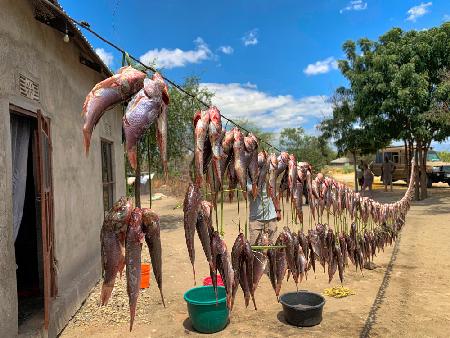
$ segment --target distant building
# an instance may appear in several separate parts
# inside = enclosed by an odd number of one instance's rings
[[[334,160],[330,161],[330,165],[336,167],[343,167],[347,165],[353,165],[353,160],[352,160],[347,157],[341,157]]]
[[[0,337],[14,337],[20,332],[22,323],[37,323],[35,335],[54,337],[61,331],[80,306],[101,275],[99,235],[104,213],[115,199],[125,194],[125,180],[121,125],[121,111],[119,107],[107,112],[98,125],[93,135],[89,157],[85,156],[83,146],[81,109],[86,95],[94,85],[112,74],[79,31],[58,12],[40,1],[16,0],[3,0],[0,11],[0,189],[3,195],[0,204]],[[62,41],[66,33],[69,38],[68,42]]]

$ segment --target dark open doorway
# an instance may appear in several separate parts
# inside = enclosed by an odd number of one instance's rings
[[[17,214],[21,214],[18,230],[15,230],[16,239],[14,244],[15,248],[18,309],[18,321],[19,327],[25,324],[28,326],[30,321],[39,326],[44,326],[44,286],[42,230],[40,218],[37,188],[36,147],[34,135],[37,127],[37,122],[35,118],[29,117],[23,115],[12,113],[11,118],[12,150],[13,164],[13,199],[17,199],[17,190],[24,189],[23,205],[22,212],[14,210],[14,219],[18,218]],[[25,138],[29,140],[20,146],[16,144]],[[14,187],[21,184],[22,188]],[[14,225],[18,221],[14,220]]]

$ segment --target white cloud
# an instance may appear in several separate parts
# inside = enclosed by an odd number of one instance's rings
[[[444,14],[443,19],[443,21],[450,21],[450,15],[448,14]]]
[[[323,96],[311,96],[300,98],[296,98],[290,95],[281,95],[275,96],[257,89],[255,85],[248,83],[245,84],[235,83],[222,84],[218,83],[202,83],[200,87],[205,87],[216,94],[212,100],[226,116],[232,119],[247,119],[255,123],[263,129],[278,132],[282,129],[288,127],[299,127],[304,124],[309,119],[330,115],[332,111],[331,104],[327,102],[327,97]]]
[[[258,42],[258,29],[254,29],[248,32],[241,38],[245,46],[247,46],[256,45]]]
[[[218,48],[219,51],[225,54],[229,55],[233,53],[234,51],[234,49],[230,46],[222,46]]]
[[[193,50],[184,51],[178,48],[174,49],[165,49],[167,48],[149,50],[140,57],[140,61],[146,64],[151,64],[155,62],[157,68],[164,68],[169,69],[177,67],[183,67],[188,64],[197,63],[213,58],[214,56],[208,46],[200,36],[193,41],[197,48]]]
[[[422,3],[419,5],[415,6],[411,8],[407,11],[408,16],[406,20],[415,22],[417,19],[418,18],[428,13],[429,12],[428,7],[432,6],[432,2],[428,2],[426,3]]]
[[[105,64],[106,65],[111,68],[111,67],[113,63],[114,57],[112,53],[106,51],[102,48],[96,48],[95,51],[96,53]]]
[[[307,75],[314,75],[323,74],[327,73],[332,70],[338,69],[338,65],[336,60],[332,57],[322,60],[320,60],[312,64],[310,64],[302,71]]]
[[[348,5],[340,10],[340,12],[341,14],[345,12],[346,11],[361,11],[367,9],[367,2],[365,2],[361,0],[353,0],[355,1],[350,1]]]

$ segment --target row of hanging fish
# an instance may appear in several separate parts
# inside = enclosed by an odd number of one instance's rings
[[[100,239],[101,241],[101,255],[103,275],[103,281],[100,299],[100,304],[103,306],[107,305],[112,293],[118,272],[122,276],[123,269],[126,267],[127,292],[129,300],[130,316],[130,332],[132,329],[140,290],[141,272],[141,258],[142,244],[144,240],[148,246],[154,275],[160,292],[163,305],[165,305],[162,289],[162,265],[160,231],[160,223],[158,215],[152,210],[147,208],[133,208],[130,201],[122,197],[113,206],[106,216],[101,231]]]
[[[261,150],[254,161],[257,147],[256,137],[250,134],[246,137],[255,140],[256,146],[246,147],[245,138],[237,128],[222,133],[222,149],[218,146],[220,156],[215,157],[211,144],[218,141],[208,135],[208,117],[215,113],[220,117],[217,108],[213,107],[209,110],[197,113],[194,123],[196,127],[196,152],[195,156],[196,182],[189,186],[184,203],[186,241],[195,277],[194,261],[195,257],[193,242],[196,228],[210,266],[214,288],[216,285],[216,269],[221,273],[227,294],[227,306],[232,309],[237,290],[241,286],[247,307],[251,298],[256,309],[255,291],[267,265],[271,283],[278,298],[285,275],[291,276],[296,284],[307,278],[308,270],[316,271],[316,261],[327,271],[330,283],[337,271],[341,284],[344,280],[344,272],[350,261],[356,268],[362,270],[365,264],[371,261],[378,252],[395,241],[404,223],[411,199],[414,181],[412,178],[403,198],[395,203],[380,203],[356,193],[345,185],[319,173],[313,181],[311,164],[304,162],[297,162],[295,156],[284,152],[277,156]],[[212,159],[215,175],[207,181],[216,192],[221,188],[225,171],[232,191],[240,181],[246,182],[248,173],[252,182],[252,193],[254,197],[265,181],[276,209],[279,209],[280,201],[286,192],[286,200],[291,201],[296,219],[303,225],[302,197],[305,186],[313,219],[319,219],[325,210],[339,217],[346,212],[351,215],[351,225],[334,229],[325,224],[318,223],[306,233],[302,231],[293,232],[286,226],[278,237],[275,243],[270,243],[265,233],[257,239],[256,245],[275,246],[269,250],[253,251],[247,239],[240,233],[235,241],[230,257],[226,245],[212,226],[211,214],[212,204],[202,200],[199,188],[203,182],[203,174],[208,173],[208,166]],[[198,226],[203,220],[201,203],[208,203],[207,225]],[[214,246],[221,247],[217,256],[211,253]],[[206,121],[199,129],[199,120]],[[242,190],[246,192],[246,184],[241,184]],[[375,223],[368,227],[369,218]],[[237,180],[238,170],[243,177]],[[251,163],[258,163],[253,170]],[[415,173],[414,165],[411,178]]]
[[[122,123],[126,141],[126,146],[129,162],[134,170],[137,165],[137,146],[140,139],[155,121],[157,125],[157,138],[159,150],[165,173],[167,174],[167,112],[170,99],[167,85],[159,73],[154,73],[151,78],[147,78],[147,74],[130,66],[122,68],[114,75],[96,84],[87,96],[83,105],[82,114],[84,118],[83,130],[85,151],[88,155],[93,130],[105,112],[117,105],[129,101]]]
[[[382,224],[394,219],[394,220],[405,215],[409,209],[413,194],[414,175],[416,170],[414,164],[412,164],[411,179],[407,190],[402,198],[398,201],[391,203],[381,203],[368,197],[364,197],[347,186],[329,177],[324,177],[320,172],[313,181],[309,172],[306,181],[311,215],[316,220],[322,218],[324,212],[331,213],[336,216],[342,216],[346,211],[350,216],[351,220],[359,219],[365,224],[371,220],[377,224]]]

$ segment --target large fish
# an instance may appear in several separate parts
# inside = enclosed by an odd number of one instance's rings
[[[85,151],[88,155],[91,137],[93,130],[105,111],[117,104],[125,101],[142,88],[146,74],[129,66],[127,67],[123,67],[114,75],[95,85],[86,97],[85,101],[83,105],[82,114],[84,117],[84,123],[83,130]]]
[[[261,278],[265,271],[267,265],[268,259],[267,254],[262,251],[254,251],[253,268],[253,284],[252,288],[253,294],[256,290],[258,285]],[[255,244],[261,246],[269,246],[269,239],[267,233],[263,232],[259,234]]]
[[[277,298],[278,298],[281,288],[282,282],[285,276],[287,270],[286,261],[286,252],[284,248],[275,249],[275,251],[276,271],[275,269],[276,277],[276,284],[275,293]],[[282,241],[279,236],[276,242],[276,245],[282,245]]]
[[[287,266],[293,275],[296,285],[298,282],[298,273],[296,265],[295,256],[294,240],[290,231],[288,227],[284,227],[283,231],[280,234],[278,238],[285,247],[286,258]]]
[[[160,220],[158,215],[152,210],[147,208],[142,208],[142,215],[143,223],[142,227],[145,234],[145,240],[149,249],[153,272],[160,292],[162,302],[165,308],[165,303],[163,294],[162,289],[162,255],[160,233]]]
[[[295,156],[291,154],[289,157],[288,168],[288,183],[289,191],[291,195],[292,198],[296,198],[295,193],[297,187],[298,173],[297,164]]]
[[[244,234],[240,233],[237,237],[233,245],[231,253],[231,260],[234,273],[234,278],[233,282],[232,289],[231,309],[233,309],[235,297],[239,286],[240,272],[243,256],[242,256],[244,248]]]
[[[247,151],[245,145],[244,141],[244,137],[242,133],[239,129],[235,129],[234,134],[234,142],[233,146],[234,154],[234,163],[235,173],[243,191],[244,198],[247,199],[247,191],[246,187],[247,181],[247,172],[251,157],[252,154]]]
[[[278,161],[276,155],[272,153],[269,157],[269,172],[268,189],[268,193],[271,198],[273,203],[276,210],[279,210],[280,208],[277,191],[276,190],[276,186],[278,165]]]
[[[186,243],[189,255],[193,270],[194,280],[194,285],[196,284],[195,271],[195,265],[194,267],[195,257],[194,238],[198,215],[200,207],[201,199],[201,195],[199,189],[197,185],[191,183],[189,186],[185,196],[183,208],[184,214],[184,223],[185,235]]]
[[[286,152],[281,152],[277,159],[278,161],[277,173],[277,177],[282,173],[288,168],[289,156],[290,155]]]
[[[247,286],[254,305],[255,310],[257,310],[256,301],[255,301],[253,285],[253,263],[254,257],[252,249],[250,244],[248,240],[244,238],[243,262],[243,266],[246,269],[242,271],[243,275],[241,279]],[[246,298],[246,306],[248,306],[248,302]],[[244,293],[245,295],[245,290]]]
[[[125,253],[124,243],[127,226],[131,213],[132,208],[130,201],[122,197],[113,206],[106,216],[102,227],[100,236],[101,244],[101,254],[102,268],[104,276],[100,299],[101,305],[107,305],[113,289],[115,280],[118,272],[122,273],[125,263],[124,253]]]
[[[256,151],[255,150],[252,154],[248,169],[249,176],[252,183],[252,193],[253,199],[256,199],[257,195],[258,195],[259,185],[258,186],[259,180],[259,170],[258,159],[258,155]]]
[[[221,159],[220,160],[220,165],[222,177],[222,184],[224,179],[226,170],[228,169],[230,164],[232,160],[233,154],[234,131],[235,130],[226,131],[226,133],[223,129],[222,133],[223,135],[222,142],[222,147],[223,155]]]
[[[206,110],[195,113],[197,114],[194,117],[194,140],[195,148],[194,152],[195,172],[195,181],[198,186],[202,185],[203,179],[204,157],[204,152],[205,142],[207,138],[208,130],[210,122],[210,110]]]
[[[252,194],[254,199],[256,199],[258,192],[259,167],[258,162],[258,154],[257,150],[258,146],[258,142],[256,136],[251,133],[250,132],[248,136],[244,137],[245,153],[249,158],[248,171],[252,185]]]
[[[212,223],[211,210],[212,212],[212,204],[207,201],[202,201],[200,207],[196,224],[197,233],[201,242],[205,255],[210,266],[212,266],[211,246],[210,237],[214,230]]]
[[[230,204],[233,200],[234,194],[238,184],[238,180],[236,176],[235,167],[234,155],[232,155],[231,158],[230,164],[229,164],[227,172],[228,172],[228,183],[229,181],[228,190]]]
[[[127,292],[129,300],[130,316],[130,332],[133,326],[138,298],[139,296],[141,276],[141,257],[142,243],[144,238],[144,234],[141,229],[142,223],[142,212],[139,208],[135,208],[132,212],[127,232],[126,241],[126,266],[127,288]]]
[[[219,233],[216,231],[212,234],[211,241],[211,248],[213,260],[213,271],[219,270],[226,290],[227,298],[227,305],[228,309],[231,309],[232,296],[232,292],[234,280],[234,271],[232,266],[231,259],[228,253],[226,244],[220,237]]]
[[[221,158],[226,157],[222,149],[222,141],[225,135],[222,131],[222,127],[221,116],[220,111],[214,106],[209,109],[210,120],[209,127],[209,137],[212,148],[213,158],[212,158],[214,174],[218,182],[218,189],[220,189],[222,184],[223,169],[221,166]]]
[[[277,256],[276,253],[277,249],[269,249],[267,252],[268,261],[269,265],[269,277],[272,287],[276,294],[277,286],[277,272],[276,274],[277,266],[277,259],[276,261]]]
[[[144,87],[132,98],[127,107],[125,115],[123,118],[123,125],[126,141],[126,147],[130,164],[134,170],[137,164],[137,146],[141,137],[143,136],[146,131],[156,120],[160,116],[163,105],[168,103],[168,97],[166,84],[156,72],[151,79],[146,78],[144,81]]]
[[[269,161],[267,152],[264,150],[258,153],[258,165],[259,169],[258,184],[258,191],[262,191],[265,184],[266,184],[268,172],[269,172]]]

